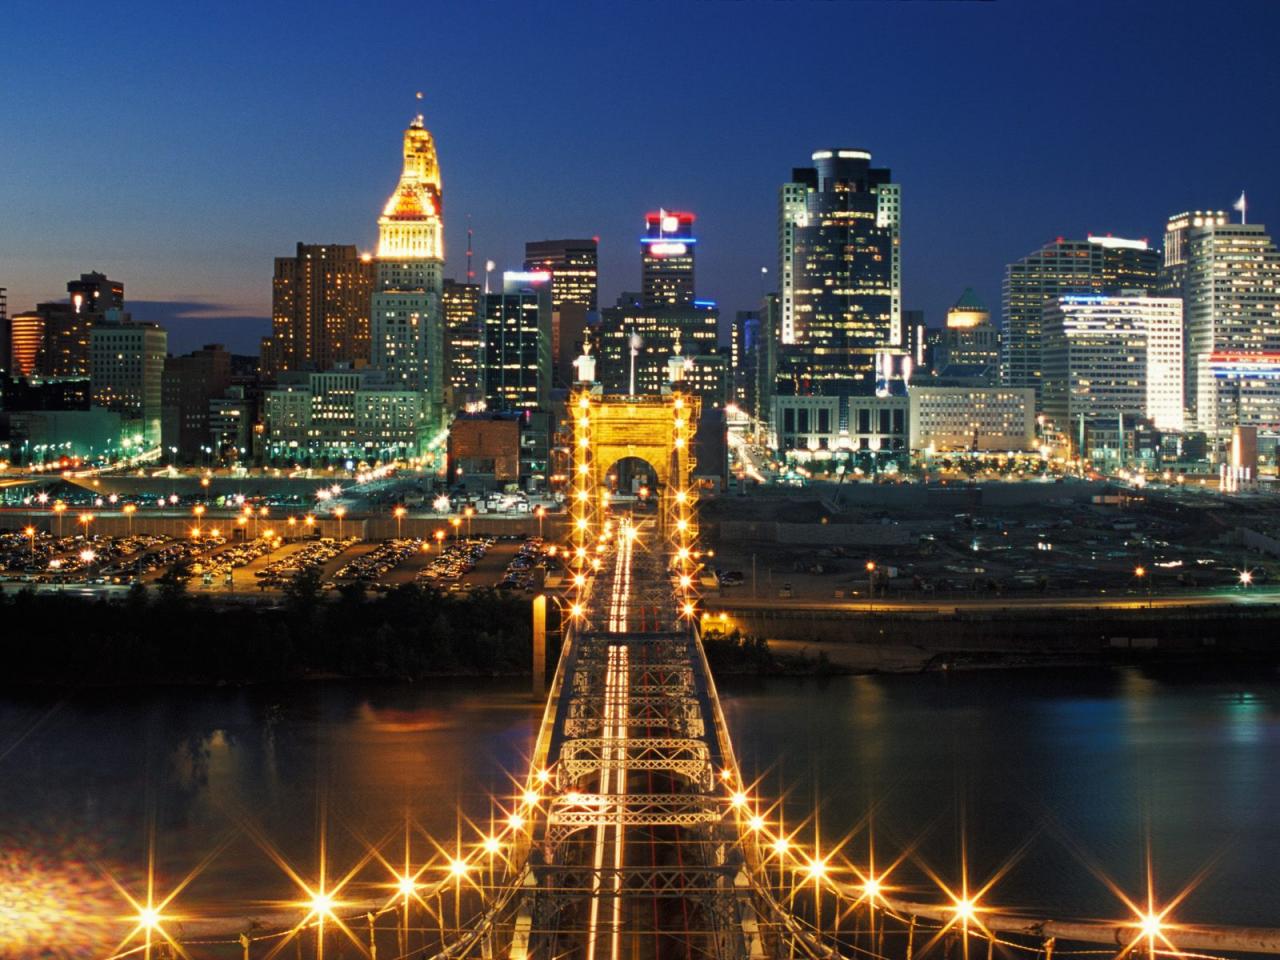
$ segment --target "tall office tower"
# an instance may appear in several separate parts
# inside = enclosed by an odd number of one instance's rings
[[[922,369],[926,366],[927,354],[926,348],[928,332],[925,320],[925,312],[921,310],[902,310],[902,344],[903,352],[910,357],[913,369]]]
[[[1189,229],[1186,242],[1185,300],[1188,364],[1195,378],[1193,417],[1196,428],[1218,441],[1229,438],[1234,426],[1280,427],[1280,253],[1263,225],[1207,222]]]
[[[89,315],[91,323],[106,322],[121,322],[124,308],[124,283],[110,280],[102,273],[94,271],[81,275],[79,279],[68,282],[67,289],[71,306],[74,312],[79,315]]]
[[[566,302],[579,304],[592,311],[598,308],[598,244],[596,238],[532,241],[526,243],[524,267],[525,272],[546,272],[551,275],[552,307],[558,311]]]
[[[274,258],[272,336],[262,339],[261,368],[265,375],[306,368],[325,370],[339,363],[367,362],[370,358],[370,302],[376,269],[369,255],[360,255],[354,245],[297,243],[295,256]]]
[[[669,383],[668,364],[679,343],[679,355],[692,359],[713,351],[717,344],[719,311],[713,301],[695,301],[688,307],[649,307],[619,306],[602,311],[599,333],[599,359],[597,377],[607,392],[631,395],[657,394]]]
[[[379,220],[376,281],[371,306],[372,364],[386,373],[390,387],[420,391],[425,397],[428,422],[435,424],[442,422],[445,380],[444,357],[444,327],[441,304],[444,260],[441,179],[434,140],[418,114],[403,135],[403,173]]]
[[[1109,237],[1091,236],[1082,242],[1060,238],[1007,266],[1003,289],[1003,328],[1001,338],[1000,376],[1002,385],[1016,387],[1034,387],[1040,397],[1042,335],[1042,313],[1046,303],[1064,294],[1110,294],[1125,290],[1143,290],[1154,293],[1158,285],[1159,254],[1144,241]]]
[[[486,407],[494,411],[549,409],[552,380],[551,328],[552,290],[549,276],[544,272],[510,272],[504,272],[502,293],[482,295],[483,336],[482,373]]]
[[[740,405],[746,406],[749,393],[754,394],[752,379],[755,363],[755,358],[760,339],[760,313],[757,309],[746,311],[737,311],[731,326],[730,349],[730,372],[732,387],[732,401]]]
[[[141,436],[149,446],[159,445],[161,438],[162,401],[162,382],[167,349],[167,332],[159,326],[147,323],[135,323],[126,320],[119,323],[101,323],[91,327],[89,376],[93,404],[121,413],[123,432]]]
[[[14,317],[14,336],[18,334],[19,320],[23,321],[23,336],[29,338],[33,329],[38,326],[40,332],[35,361],[32,368],[32,373],[48,377],[89,377],[90,357],[90,332],[95,315],[88,313],[76,313],[71,304],[59,302],[44,302],[36,305],[34,312]],[[38,323],[31,320],[32,315],[38,319]]]
[[[814,166],[794,169],[791,180],[780,187],[779,230],[780,323],[777,364],[779,394],[844,396],[875,393],[877,378],[877,356],[889,348],[902,350],[900,239],[901,186],[892,182],[890,169],[871,167],[871,153],[856,149],[832,149],[813,152]]]
[[[17,313],[9,320],[9,352],[11,367],[10,374],[14,377],[30,377],[36,375],[44,341],[44,317],[38,310]]]
[[[1228,223],[1228,215],[1223,211],[1195,211],[1172,215],[1167,221],[1164,238],[1163,258],[1158,280],[1157,291],[1160,296],[1172,296],[1187,299],[1186,281],[1188,256],[1188,234],[1191,229],[1208,225],[1223,226]],[[1196,376],[1190,362],[1190,349],[1184,351],[1183,383],[1184,391],[1184,408],[1189,414],[1195,407]],[[1190,337],[1187,328],[1190,313],[1184,309],[1184,344],[1190,345]]]
[[[968,385],[993,385],[998,382],[999,350],[999,335],[992,323],[989,311],[971,288],[967,288],[948,312],[944,329],[934,357],[935,371],[941,378],[963,380]]]
[[[694,213],[661,210],[645,214],[645,235],[641,238],[642,270],[642,305],[646,307],[687,307],[693,303],[695,296],[695,253],[697,241],[693,234]]]
[[[444,325],[444,352],[447,381],[445,391],[447,409],[455,411],[484,397],[481,373],[482,335],[481,312],[481,286],[475,283],[461,282],[445,278],[442,289],[442,313]]]
[[[211,344],[184,356],[166,358],[163,367],[161,393],[161,443],[164,448],[175,448],[182,459],[209,462],[220,451],[211,441],[210,426],[211,403],[224,395],[231,385],[231,355],[222,344]]]
[[[1043,351],[1042,404],[1046,418],[1063,434],[1073,437],[1073,448],[1079,453],[1080,426],[1093,421],[1146,418],[1159,430],[1180,431],[1184,424],[1182,410],[1182,301],[1178,298],[1153,297],[1140,290],[1113,295],[1061,295],[1046,305],[1043,314]]]

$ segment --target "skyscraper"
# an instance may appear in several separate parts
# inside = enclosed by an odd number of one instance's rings
[[[598,244],[595,238],[531,241],[526,243],[524,267],[525,272],[548,272],[551,277],[552,308],[557,311],[566,303],[577,303],[592,311],[598,308]]]
[[[483,294],[483,380],[486,405],[492,411],[549,409],[552,378],[551,334],[551,278],[544,272],[505,272],[502,294]]]
[[[148,445],[158,445],[161,439],[162,381],[167,349],[167,332],[157,325],[146,323],[134,323],[127,321],[94,325],[90,332],[90,383],[93,404],[120,413],[125,434],[142,436]]]
[[[1192,225],[1187,232],[1185,292],[1188,365],[1195,379],[1193,413],[1195,426],[1219,442],[1229,437],[1234,426],[1280,427],[1280,253],[1263,225],[1222,223],[1208,218],[1199,226]]]
[[[697,241],[693,234],[694,213],[661,210],[645,214],[645,235],[641,238],[642,284],[642,305],[646,307],[686,307],[692,304],[695,296],[695,254]]]
[[[210,448],[212,455],[218,452],[211,446],[210,423],[210,407],[213,400],[222,396],[231,385],[231,356],[222,344],[211,344],[184,356],[166,358],[163,367],[161,391],[161,442],[164,447],[175,447],[182,459],[201,460],[202,448]]]
[[[1162,296],[1177,297],[1187,301],[1186,283],[1188,256],[1188,234],[1191,229],[1209,225],[1227,225],[1229,216],[1223,211],[1195,211],[1172,215],[1167,221],[1164,238],[1163,259],[1159,274],[1157,293]],[[1183,364],[1184,408],[1189,415],[1195,407],[1196,376],[1190,361],[1191,353],[1189,349],[1183,349]],[[1184,309],[1183,318],[1184,327],[1183,336],[1184,346],[1189,346],[1190,336],[1187,327],[1190,313]]]
[[[812,153],[813,167],[793,169],[792,179],[781,187],[779,201],[779,240],[780,322],[777,363],[778,393],[844,396],[873,393],[876,388],[877,355],[887,349],[901,349],[900,186],[892,182],[889,169],[871,167],[871,153],[858,149],[828,149]]]
[[[295,256],[275,258],[273,283],[272,334],[263,340],[261,365],[264,375],[307,367],[323,370],[338,364],[370,360],[370,302],[376,269],[369,255],[360,255],[354,245],[298,243]]]
[[[598,378],[607,392],[622,394],[656,394],[669,382],[668,362],[679,346],[679,353],[691,361],[702,354],[713,353],[717,344],[719,311],[712,301],[695,301],[688,307],[644,307],[620,306],[603,310],[599,334],[600,348]]]
[[[999,335],[992,323],[989,311],[971,288],[967,288],[948,312],[942,336],[934,357],[935,373],[946,380],[958,380],[970,385],[994,385],[998,380],[999,350]]]
[[[403,135],[403,172],[379,219],[376,280],[371,307],[372,364],[386,373],[391,386],[422,392],[429,422],[438,423],[442,418],[444,394],[444,328],[441,303],[444,259],[441,179],[434,140],[418,114]]]
[[[1062,295],[1047,304],[1043,312],[1043,349],[1042,406],[1048,420],[1061,434],[1074,438],[1073,447],[1079,455],[1080,421],[1149,418],[1157,429],[1179,431],[1183,428],[1182,395],[1182,302],[1177,298],[1159,298],[1140,292],[1115,295]]]
[[[445,331],[445,364],[447,373],[446,402],[449,409],[454,411],[483,397],[483,385],[481,373],[482,325],[480,320],[481,288],[478,283],[460,282],[447,278],[443,281],[442,296],[442,313]]]
[[[101,272],[93,271],[82,275],[78,280],[68,281],[67,289],[72,310],[77,314],[90,316],[90,323],[105,322],[120,322],[120,315],[124,308],[124,283],[110,280]]]
[[[1126,289],[1156,292],[1160,255],[1143,240],[1090,236],[1086,241],[1076,241],[1059,238],[1008,266],[1003,287],[1003,327],[1001,335],[1000,382],[1006,386],[1036,388],[1038,399],[1042,372],[1042,313],[1046,303],[1064,294],[1114,294]]]

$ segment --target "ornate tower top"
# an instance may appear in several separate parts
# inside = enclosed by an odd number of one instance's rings
[[[388,200],[379,221],[379,241],[377,253],[378,258],[443,259],[442,190],[438,160],[433,137],[424,125],[423,115],[419,114],[412,120],[403,136],[403,168],[398,185]]]

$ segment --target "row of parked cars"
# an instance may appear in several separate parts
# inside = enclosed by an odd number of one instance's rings
[[[334,575],[334,581],[353,581],[369,585],[382,586],[382,578],[419,551],[427,547],[426,542],[420,539],[393,539],[383,543],[369,553],[351,560],[338,569]]]
[[[281,586],[290,581],[301,572],[321,567],[336,557],[345,549],[357,541],[351,537],[339,541],[327,537],[309,543],[300,550],[285,558],[269,563],[254,574],[263,589],[274,586]]]
[[[419,580],[438,582],[443,581],[450,583],[448,589],[453,592],[470,589],[473,585],[469,582],[462,582],[462,578],[471,572],[495,541],[493,537],[483,537],[447,544],[439,556],[419,573]]]
[[[535,536],[527,538],[507,566],[504,576],[496,585],[499,590],[508,591],[521,589],[532,592],[536,570],[540,567],[546,569],[560,566],[558,560],[543,549],[543,538]]]

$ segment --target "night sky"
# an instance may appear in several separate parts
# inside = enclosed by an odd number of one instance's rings
[[[776,188],[819,147],[862,146],[903,185],[904,307],[925,309],[933,325],[968,284],[997,312],[1003,264],[1058,236],[1103,233],[1159,239],[1166,215],[1192,207],[1224,208],[1248,189],[1251,221],[1275,219],[1280,161],[1280,3],[798,2],[620,3],[208,3],[15,3],[2,15],[5,63],[0,88],[0,286],[8,286],[10,312],[65,295],[66,280],[95,267],[124,282],[136,317],[166,322],[178,352],[212,340],[251,353],[268,326],[272,261],[300,241],[374,244],[378,211],[397,181],[401,131],[421,103],[443,164],[448,275],[462,277],[468,219],[475,230],[476,261],[519,268],[525,239],[599,235],[602,305],[639,283],[638,239],[646,209],[690,209],[699,216],[698,289],[730,315],[759,301],[761,265],[776,272]]]

